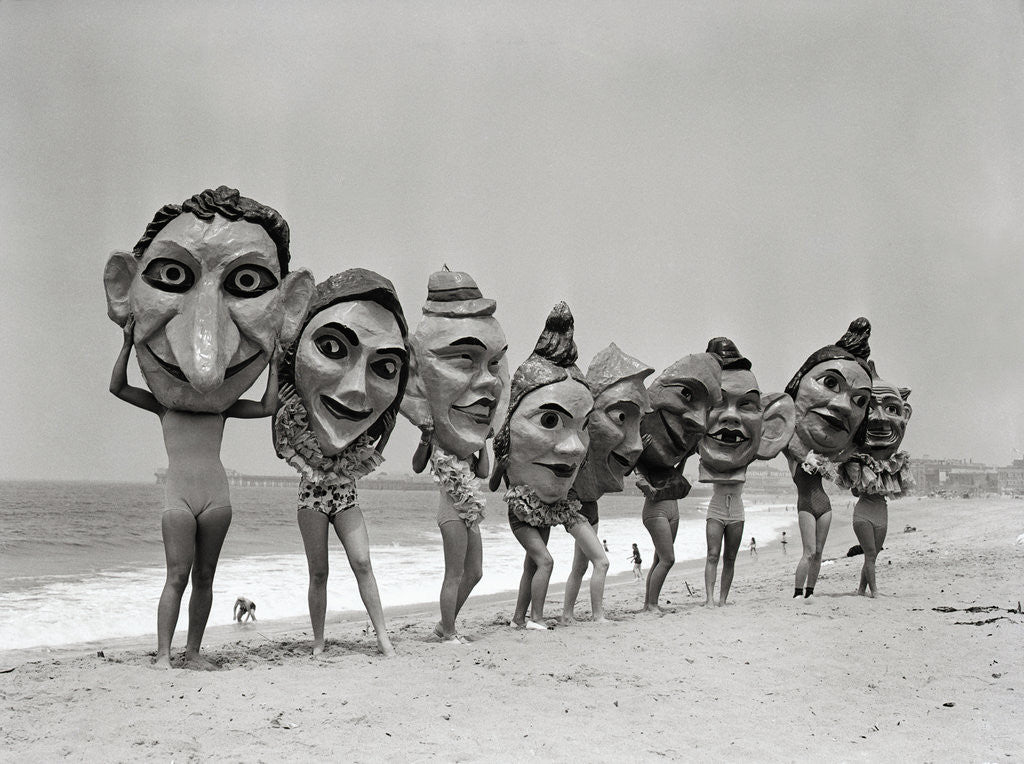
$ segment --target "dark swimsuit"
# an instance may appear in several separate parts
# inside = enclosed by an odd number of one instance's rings
[[[595,501],[582,501],[581,503],[580,514],[593,526],[597,526],[599,521],[598,512],[598,503]]]
[[[822,487],[821,475],[807,473],[802,467],[798,467],[792,479],[798,490],[797,507],[798,512],[808,512],[817,520],[832,510],[829,497]]]

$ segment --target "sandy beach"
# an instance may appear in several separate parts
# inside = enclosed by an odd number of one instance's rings
[[[1020,660],[1024,643],[1024,616],[1018,612],[1024,546],[1013,543],[1024,528],[1024,501],[1009,499],[907,499],[890,508],[890,534],[877,571],[881,596],[874,600],[854,595],[862,558],[842,557],[854,540],[846,505],[836,511],[816,597],[791,599],[798,544],[763,549],[755,559],[742,549],[729,607],[703,609],[703,564],[676,564],[662,598],[675,611],[659,617],[638,613],[641,587],[628,576],[610,581],[605,600],[613,622],[528,633],[508,628],[511,594],[471,599],[461,618],[462,631],[476,640],[468,646],[440,645],[431,637],[434,604],[387,611],[398,658],[380,658],[361,614],[330,614],[327,652],[318,660],[308,656],[310,633],[303,620],[211,628],[204,649],[223,669],[215,672],[153,671],[151,640],[111,641],[57,650],[0,652],[3,760],[175,761],[382,760],[517,760],[537,756],[557,760],[809,760],[1018,761],[1024,758],[1024,685]],[[561,587],[552,589],[545,611],[552,617],[561,611]]]

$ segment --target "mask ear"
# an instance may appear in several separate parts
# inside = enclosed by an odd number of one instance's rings
[[[126,324],[130,313],[129,292],[139,264],[131,253],[122,251],[115,251],[109,257],[104,270],[103,280],[107,303],[107,312],[110,319],[122,327]]]
[[[400,411],[411,423],[422,430],[426,428],[432,428],[433,424],[421,377],[419,373],[415,347],[410,344],[408,366],[408,380]]]
[[[790,396],[783,393],[770,393],[762,395],[763,421],[763,429],[762,438],[758,448],[757,458],[761,460],[771,459],[778,455],[789,442],[794,433],[796,421],[795,403]]]
[[[912,406],[908,402],[904,402],[904,422],[908,422],[911,417],[912,413]]]
[[[307,270],[301,269],[290,273],[284,278],[280,288],[282,297],[283,319],[280,334],[280,343],[287,348],[296,339],[304,319],[315,289],[315,284],[312,274]]]

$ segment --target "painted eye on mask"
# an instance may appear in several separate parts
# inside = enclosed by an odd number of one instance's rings
[[[901,416],[902,412],[899,407],[893,404],[885,405],[884,412],[892,416]]]
[[[821,378],[821,382],[823,386],[832,391],[838,391],[840,387],[839,378],[832,374],[828,374]]]
[[[164,291],[176,293],[183,293],[189,290],[195,283],[194,275],[190,268],[176,260],[165,258],[156,258],[146,267],[142,274],[143,280],[152,287]]]
[[[398,361],[391,359],[384,359],[372,363],[371,367],[378,376],[386,380],[391,380],[396,377],[400,369],[400,365]]]
[[[854,395],[852,399],[853,404],[859,408],[866,408],[869,398],[869,397],[865,395]]]
[[[348,348],[344,341],[336,334],[330,330],[316,334],[313,338],[313,343],[320,353],[329,359],[336,360],[342,359],[348,356]]]
[[[546,412],[541,415],[539,422],[543,428],[551,430],[555,429],[559,426],[560,418],[558,414],[553,412]]]
[[[278,286],[278,280],[269,270],[261,266],[249,264],[237,267],[228,274],[224,282],[224,290],[236,297],[247,298],[256,297],[262,295]]]

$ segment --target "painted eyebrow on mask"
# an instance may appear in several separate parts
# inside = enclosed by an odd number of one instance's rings
[[[376,350],[376,355],[397,355],[404,364],[408,359],[408,353],[404,348],[396,347],[384,347]]]
[[[476,346],[486,348],[485,344],[477,338],[469,336],[457,339],[448,344],[450,347],[463,346],[461,345]]]
[[[539,406],[538,408],[541,410],[546,410],[555,411],[563,414],[569,418],[569,419],[573,419],[573,416],[569,412],[559,405],[554,403],[547,403]]]
[[[328,322],[321,328],[330,328],[342,334],[353,347],[359,346],[360,344],[358,336],[352,329],[345,325],[335,322]]]

